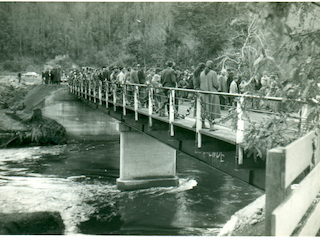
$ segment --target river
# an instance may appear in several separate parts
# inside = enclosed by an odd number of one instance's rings
[[[177,187],[162,187],[122,192],[116,188],[116,179],[119,174],[119,163],[120,153],[119,134],[116,129],[116,120],[71,98],[60,101],[48,98],[43,111],[44,115],[54,118],[66,127],[68,135],[68,143],[60,146],[48,146],[7,149],[0,150],[0,211],[4,213],[19,212],[48,211],[59,211],[66,227],[65,235],[84,234],[140,235],[159,235],[216,236],[224,224],[230,219],[231,215],[262,195],[262,191],[214,169],[204,163],[182,153],[177,154],[177,173],[180,183]]]

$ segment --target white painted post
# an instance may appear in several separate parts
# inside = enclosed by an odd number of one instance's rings
[[[239,101],[237,103],[237,114],[238,118],[237,123],[236,142],[236,144],[239,144],[243,142],[244,132],[244,124],[242,107],[244,99],[243,97],[240,97]],[[239,146],[238,155],[238,163],[239,165],[243,164],[243,148]]]
[[[300,131],[304,131],[306,129],[308,112],[309,108],[308,104],[303,104],[301,111],[301,120]]]
[[[93,93],[94,103],[96,103],[96,82],[94,82],[94,86]]]
[[[123,116],[126,116],[126,86],[127,85],[123,84]]]
[[[98,91],[99,97],[99,105],[102,105],[102,93],[101,89],[102,91],[102,86],[100,82],[99,85],[99,91],[98,89],[99,93]]]
[[[83,97],[83,81],[81,81],[81,97]]]
[[[174,104],[175,92],[174,90],[170,90],[169,93],[169,118],[170,132],[170,136],[174,136],[174,129],[173,125],[174,117]]]
[[[91,85],[89,81],[88,86],[88,93],[89,99],[91,102],[91,89],[90,85]]]
[[[139,92],[138,86],[135,86],[134,91],[134,105],[135,117],[135,121],[138,121],[138,111],[137,113],[138,107],[138,90]]]
[[[149,118],[149,127],[152,127],[152,121],[153,105],[153,90],[150,86],[149,88],[148,94],[149,96],[149,101],[148,108],[149,112],[148,110]]]
[[[116,111],[116,86],[114,83],[113,87],[114,85],[113,92],[113,99],[114,111]]]
[[[201,101],[200,94],[201,93],[197,92],[196,101],[196,128],[197,140],[198,148],[201,148],[202,142],[202,137],[200,131],[202,128],[201,110]]]
[[[109,84],[110,83],[106,82],[106,88],[105,92],[106,96],[106,108],[108,108],[109,94]]]
[[[88,90],[86,85],[85,87],[85,99],[89,98],[88,97]]]

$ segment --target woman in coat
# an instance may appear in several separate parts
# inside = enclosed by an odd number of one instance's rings
[[[216,92],[218,92],[219,86],[217,75],[215,71],[213,71],[213,61],[209,60],[206,63],[206,67],[204,71],[201,72],[200,77],[200,90]],[[209,119],[209,123],[210,121],[221,117],[220,108],[220,102],[219,95],[207,94],[203,94],[202,99],[204,103],[206,115]]]

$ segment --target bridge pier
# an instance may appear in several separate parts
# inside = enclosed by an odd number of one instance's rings
[[[121,190],[130,190],[154,187],[161,187],[176,186],[179,184],[179,180],[176,174],[176,150],[143,133],[136,131],[125,125],[120,123],[117,128],[120,132],[120,178],[117,179],[117,187]]]

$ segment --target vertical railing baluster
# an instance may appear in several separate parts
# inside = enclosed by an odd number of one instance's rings
[[[237,113],[237,118],[238,116],[237,123],[236,139],[236,143],[238,146],[238,163],[239,165],[243,164],[243,149],[239,144],[243,142],[244,132],[244,127],[243,112],[242,107],[244,100],[243,96],[242,98],[241,96],[238,102],[237,100],[237,109],[236,107]]]
[[[89,80],[88,85],[88,93],[89,101],[91,101],[91,84]]]
[[[138,121],[138,111],[137,113],[138,107],[138,90],[139,92],[138,86],[134,86],[134,105],[135,117],[135,121]]]
[[[94,80],[94,84],[93,95],[94,103],[96,103],[96,83]]]
[[[173,125],[174,117],[174,106],[175,92],[174,90],[170,90],[169,93],[169,118],[170,132],[170,136],[174,136],[174,129]]]
[[[152,127],[152,121],[153,105],[153,90],[150,86],[148,89],[149,101],[148,107],[149,121],[149,127]]]
[[[126,116],[126,86],[127,85],[123,84],[123,116]]]
[[[85,86],[85,99],[88,99],[88,92],[87,83]]]
[[[202,142],[202,137],[200,131],[202,129],[202,125],[201,106],[201,99],[200,94],[201,93],[197,92],[196,97],[196,128],[197,142],[198,148],[201,148]]]
[[[99,91],[98,89],[99,93],[98,91],[99,97],[99,105],[102,105],[102,85],[99,81]]]
[[[116,90],[117,92],[116,88],[116,84],[113,84],[113,99],[114,111],[116,111]]]
[[[83,97],[83,81],[81,81],[81,97]]]
[[[106,96],[106,108],[108,108],[109,100],[109,82],[106,82],[106,88],[105,92]]]

